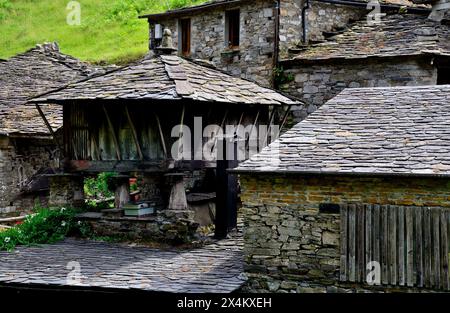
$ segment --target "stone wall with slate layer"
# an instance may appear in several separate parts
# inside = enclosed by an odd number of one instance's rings
[[[319,212],[320,203],[371,203],[412,206],[429,206],[450,207],[450,179],[399,177],[383,178],[347,176],[303,176],[295,174],[282,175],[254,174],[241,174],[242,198],[243,203],[245,268],[249,281],[243,290],[253,292],[392,292],[399,291],[408,292],[419,291],[412,288],[400,287],[373,287],[366,285],[339,282],[340,246],[340,212]],[[420,289],[426,292],[431,290]]]
[[[310,114],[327,101],[334,97],[346,88],[380,87],[436,85],[437,81],[437,69],[435,65],[431,64],[429,58],[422,58],[404,57],[401,59],[383,59],[342,61],[331,63],[318,63],[305,66],[301,64],[286,68],[286,74],[291,74],[294,79],[293,81],[283,86],[282,89],[302,100],[306,104],[299,106],[293,107],[293,111],[296,121],[300,121]]]

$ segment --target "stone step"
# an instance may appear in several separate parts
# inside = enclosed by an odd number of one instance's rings
[[[120,217],[124,216],[124,210],[122,209],[104,209],[106,210],[101,210],[101,213],[106,217]]]

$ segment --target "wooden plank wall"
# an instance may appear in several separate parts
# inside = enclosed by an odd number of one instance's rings
[[[203,117],[202,133],[205,126],[214,124],[221,126],[225,129],[225,125],[254,125],[267,124],[269,112],[267,107],[229,106],[211,106],[207,107],[188,105],[184,107],[180,105],[155,106],[139,104],[134,105],[123,102],[112,105],[106,105],[91,103],[73,103],[64,106],[65,155],[72,160],[103,161],[153,161],[171,158],[171,149],[174,143],[180,139],[178,136],[171,136],[173,127],[181,124],[189,127],[191,131],[191,143],[193,148],[195,143],[194,135],[194,117]],[[210,140],[201,134],[204,145]],[[191,149],[192,159],[194,156],[194,149]]]
[[[403,206],[362,204],[346,204],[341,206],[341,247],[340,280],[346,282],[356,282],[367,283],[367,276],[372,269],[367,269],[367,264],[372,261],[377,261],[381,266],[381,285],[414,287],[441,290],[450,290],[449,270],[450,218],[450,208],[438,208]]]

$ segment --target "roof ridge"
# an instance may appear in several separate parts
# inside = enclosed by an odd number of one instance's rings
[[[35,52],[40,53],[48,58],[52,58],[53,61],[63,65],[71,69],[79,72],[87,76],[94,75],[102,70],[102,68],[93,65],[88,62],[83,61],[71,55],[61,52],[58,42],[45,42],[37,44],[35,47],[29,49],[24,52],[15,55],[5,61],[15,60],[28,55]]]

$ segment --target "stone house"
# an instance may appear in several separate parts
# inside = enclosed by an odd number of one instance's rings
[[[59,155],[55,138],[41,117],[39,112],[34,105],[25,104],[29,98],[50,90],[64,86],[69,82],[85,78],[98,70],[89,66],[68,55],[62,54],[56,43],[41,45],[7,60],[0,62],[0,194],[0,213],[8,213],[21,209],[30,209],[36,204],[45,205],[48,199],[48,182],[41,175],[49,172],[58,165]],[[42,107],[42,111],[48,116],[48,121],[54,133],[62,126],[62,112],[59,107],[50,104]]]
[[[395,65],[399,60],[391,60],[398,48],[404,48],[399,57],[402,61],[407,53],[415,55],[420,48],[408,50],[409,45],[416,45],[417,37],[425,36],[425,46],[429,44],[439,30],[431,30],[432,27],[445,28],[437,23],[424,26],[424,34],[410,35],[411,27],[420,27],[430,13],[430,3],[418,4],[405,0],[389,0],[380,2],[379,9],[365,1],[305,0],[272,1],[268,0],[249,1],[241,0],[215,0],[201,5],[169,11],[161,14],[145,15],[141,17],[148,19],[150,32],[150,49],[156,48],[160,43],[163,28],[169,28],[177,39],[175,45],[182,56],[207,62],[231,74],[252,80],[264,85],[281,87],[283,91],[298,97],[307,103],[303,106],[293,108],[296,117],[300,119],[336,94],[335,90],[342,90],[343,87],[372,86],[368,84],[363,84],[363,80],[375,81],[377,85],[392,86],[411,84],[431,84],[436,82],[437,74],[431,69],[437,66],[428,64],[422,70],[422,64],[430,61],[433,56],[429,54],[428,60],[417,64],[412,61],[404,63],[404,74],[401,78],[384,80],[376,77],[384,74],[375,64],[386,62],[388,72],[392,77],[397,71]],[[362,61],[374,54],[378,56],[374,63],[375,77],[360,77],[361,63],[356,70],[349,68],[346,77],[341,80],[342,73],[328,81],[329,73],[336,71],[347,72],[344,58],[336,56],[337,64],[326,62],[322,59],[332,59],[332,54],[321,56],[320,49],[324,46],[332,50],[337,47],[351,56],[355,47],[350,43],[353,38],[346,38],[356,30],[361,35],[360,51],[354,51]],[[369,14],[397,14],[402,11],[406,17],[387,17],[385,30],[382,26],[365,27]],[[447,32],[444,28],[440,33],[439,41],[448,41]],[[386,30],[398,40],[393,42],[392,38],[379,38]],[[303,63],[303,57],[315,52],[317,57]],[[377,51],[378,45],[386,46],[384,54]],[[400,21],[400,26],[397,32],[391,26]],[[403,29],[403,19],[411,20]],[[372,51],[366,51],[365,46],[368,41]],[[349,62],[349,67],[353,66],[356,55]],[[342,35],[349,42],[339,42]],[[442,55],[448,52],[440,46]],[[313,71],[318,73],[309,78]],[[375,35],[368,35],[375,30]],[[366,69],[370,74],[373,69]],[[427,47],[431,50],[437,47]],[[395,44],[389,49],[391,43]]]
[[[448,120],[450,116],[450,85],[432,86],[365,88],[346,89],[283,135],[259,154],[240,165],[235,172],[240,173],[244,221],[244,249],[249,291],[340,292],[369,290],[374,291],[412,291],[450,290],[448,266],[449,261],[450,211],[450,153]]]

